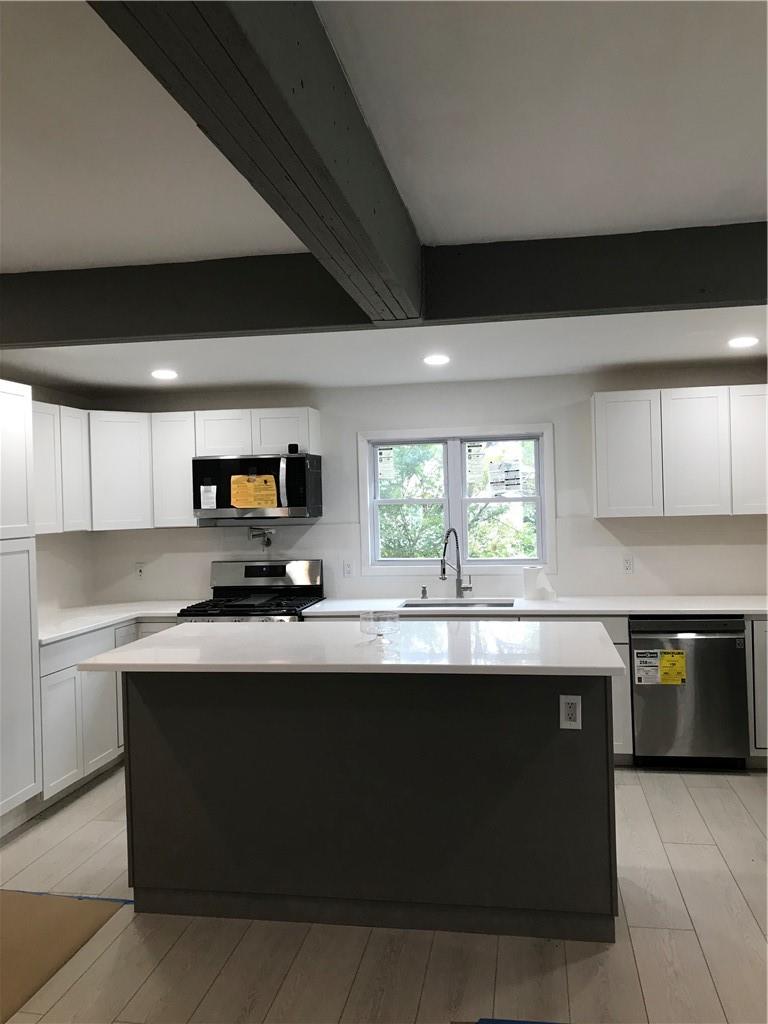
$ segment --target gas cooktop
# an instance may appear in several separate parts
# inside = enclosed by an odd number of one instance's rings
[[[189,621],[301,621],[303,610],[323,599],[322,564],[321,560],[271,560],[260,562],[213,562],[211,572],[212,598],[186,607],[178,613],[178,618]]]

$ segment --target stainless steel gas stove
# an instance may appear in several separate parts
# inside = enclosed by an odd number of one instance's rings
[[[211,566],[212,599],[185,607],[177,614],[180,621],[204,622],[301,621],[303,610],[323,599],[322,559],[307,560],[275,560],[256,562],[229,561],[213,562]]]

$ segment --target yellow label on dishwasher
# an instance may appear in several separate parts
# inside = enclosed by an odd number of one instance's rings
[[[274,475],[264,475],[250,476],[244,475],[232,475],[231,480],[231,505],[236,508],[277,508],[277,491]]]
[[[686,682],[686,651],[679,649],[671,649],[659,651],[659,683],[670,685],[680,685]]]

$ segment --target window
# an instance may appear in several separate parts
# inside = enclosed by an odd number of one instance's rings
[[[446,528],[454,526],[459,534],[463,559],[469,569],[552,563],[554,543],[546,506],[553,503],[554,486],[551,468],[551,427],[539,426],[524,432],[463,432],[457,436],[433,436],[420,431],[360,435],[361,487],[361,521],[363,525],[363,568],[415,571],[439,561]]]

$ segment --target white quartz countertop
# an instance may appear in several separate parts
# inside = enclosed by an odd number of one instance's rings
[[[362,611],[392,610],[407,618],[428,618],[447,614],[470,618],[479,616],[510,617],[537,615],[574,615],[621,616],[653,614],[666,615],[697,614],[725,614],[766,615],[768,611],[768,599],[763,595],[691,596],[650,595],[640,596],[561,597],[554,600],[528,600],[524,598],[514,598],[514,606],[510,608],[488,607],[482,608],[449,604],[439,607],[433,604],[423,608],[403,608],[404,601],[414,598],[326,599],[304,611],[305,618],[350,616],[358,616]],[[482,601],[482,596],[472,594],[467,600]],[[490,601],[500,599],[494,596]]]
[[[84,670],[112,670],[132,672],[377,672],[509,674],[514,675],[623,676],[625,667],[604,627],[599,623],[411,620],[401,622],[398,634],[387,643],[363,635],[357,622],[318,621],[299,623],[186,623],[91,658],[78,667]]]
[[[46,644],[70,638],[95,629],[110,626],[117,626],[136,619],[149,620],[158,620],[174,618],[180,609],[200,599],[179,598],[181,599],[158,601],[140,601],[88,606],[80,606],[54,610],[40,608],[38,616],[38,636],[41,644]]]

